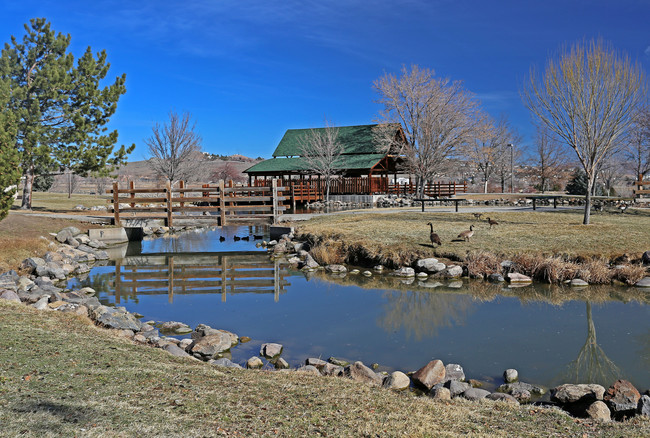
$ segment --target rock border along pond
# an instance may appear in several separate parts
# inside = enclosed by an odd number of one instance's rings
[[[92,288],[69,290],[58,287],[56,283],[90,272],[90,266],[105,263],[109,258],[105,243],[90,238],[75,227],[66,227],[55,236],[59,244],[51,243],[52,248],[42,257],[32,257],[25,260],[20,267],[23,276],[12,270],[0,275],[0,299],[23,303],[39,310],[70,312],[88,317],[99,326],[115,330],[116,334],[140,344],[160,348],[175,356],[204,361],[217,367],[244,368],[223,356],[232,348],[248,339],[227,331],[200,324],[194,329],[181,322],[171,321],[160,323],[139,321],[139,316],[129,312],[123,307],[111,307],[100,304]],[[459,397],[474,401],[484,399],[516,404],[532,402],[546,392],[545,388],[520,381],[518,371],[511,369],[504,371],[504,383],[493,393],[481,388],[481,382],[466,377],[461,364],[445,364],[440,360],[433,360],[411,374],[396,370],[390,374],[378,372],[359,361],[350,363],[331,357],[326,361],[319,358],[309,358],[295,371],[321,376],[345,377],[363,383],[396,391],[412,389],[435,399],[448,400]],[[642,395],[629,381],[617,380],[607,389],[597,384],[564,384],[550,390],[550,405],[558,407],[575,416],[601,421],[620,420],[636,415],[650,416],[650,389]],[[274,242],[257,244],[268,248],[271,257],[285,257],[297,268],[307,270],[322,269],[309,252],[309,243],[294,240],[291,232]],[[394,276],[421,279],[433,274],[438,277],[452,279],[467,275],[467,268],[459,265],[445,265],[434,258],[417,260],[415,268],[401,267],[393,272]],[[281,356],[283,349],[281,344],[263,343],[258,356],[251,357],[245,364],[248,369],[274,369],[285,372],[291,370],[290,366]],[[510,270],[504,277],[499,274],[489,275],[488,281],[508,281],[512,283],[531,283],[531,278]],[[334,276],[346,275],[348,268],[343,265],[326,265],[324,270]],[[170,231],[182,231],[183,228],[169,229],[159,228],[148,230],[146,234],[160,235]],[[650,286],[650,277],[646,277],[635,286],[642,287]],[[163,334],[182,335],[190,334],[190,338],[179,339]],[[374,272],[383,272],[384,266],[375,266]],[[372,271],[364,271],[363,275],[373,275]],[[358,274],[360,270],[354,269],[349,273]]]

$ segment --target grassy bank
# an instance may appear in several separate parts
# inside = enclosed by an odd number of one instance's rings
[[[384,436],[646,436],[650,433],[650,420],[638,418],[631,422],[596,425],[571,418],[558,411],[531,407],[512,407],[499,403],[439,402],[406,394],[397,394],[338,378],[321,378],[302,374],[217,369],[198,361],[175,358],[160,350],[135,345],[91,325],[81,318],[55,312],[39,312],[21,305],[0,302],[0,329],[0,422],[3,436]]]
[[[329,250],[323,249],[323,261],[330,262],[340,261],[350,254],[361,259],[366,258],[394,266],[407,265],[421,257],[446,257],[456,260],[465,260],[470,253],[474,254],[485,252],[504,258],[510,258],[520,254],[547,256],[561,255],[566,259],[576,260],[597,257],[612,260],[626,253],[633,259],[650,249],[650,212],[637,210],[623,214],[602,213],[594,215],[590,226],[581,225],[582,213],[578,211],[559,210],[552,212],[497,212],[485,214],[483,220],[477,220],[472,213],[439,213],[421,212],[344,214],[318,217],[298,226],[298,231],[326,245]],[[443,244],[434,248],[430,243],[428,222],[433,223],[434,230],[442,240]],[[468,243],[456,237],[460,232],[469,229],[470,225],[475,225],[475,234]],[[485,215],[500,223],[491,228],[485,220]]]

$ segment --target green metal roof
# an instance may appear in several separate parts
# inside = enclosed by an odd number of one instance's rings
[[[338,139],[342,145],[343,149],[343,154],[376,154],[383,153],[382,148],[375,139],[375,130],[379,125],[374,124],[370,125],[364,125],[337,127],[338,131]],[[300,139],[310,134],[313,129],[288,129],[273,154],[273,157],[283,157],[302,156],[301,149]],[[396,123],[386,125],[389,129],[393,129],[396,133],[401,129],[401,125]],[[313,131],[323,130],[328,128],[314,128]]]
[[[310,168],[304,159],[300,157],[282,157],[280,158],[274,158],[260,162],[247,169],[243,172],[250,174],[297,173],[301,172],[310,173]],[[342,170],[361,170],[370,169],[385,157],[385,154],[360,154],[358,155],[341,155],[334,164],[335,169]]]

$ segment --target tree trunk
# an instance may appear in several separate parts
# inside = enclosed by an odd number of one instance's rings
[[[545,178],[542,177],[541,180],[541,193],[544,193],[545,191],[545,185],[546,183]]]
[[[505,176],[502,175],[501,178],[501,193],[505,193]]]
[[[590,225],[590,211],[592,192],[593,187],[595,182],[595,178],[593,176],[587,175],[588,181],[587,185],[587,189],[585,199],[585,206],[583,222],[584,225]]]
[[[486,177],[484,180],[484,193],[487,194],[488,192],[488,180]]]
[[[327,205],[329,202],[330,191],[330,187],[331,177],[328,175],[326,178],[326,190],[325,201]]]
[[[32,193],[34,177],[34,169],[33,165],[30,165],[25,172],[24,188],[23,191],[21,209],[26,210],[32,210]]]

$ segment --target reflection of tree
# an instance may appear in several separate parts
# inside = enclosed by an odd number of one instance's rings
[[[472,309],[472,305],[474,301],[470,295],[448,294],[425,292],[388,292],[386,296],[388,300],[383,317],[379,320],[379,324],[386,330],[392,330],[404,329],[409,337],[413,335],[417,341],[425,337],[433,337],[437,332],[438,328],[464,324],[465,320]]]
[[[641,361],[645,363],[650,367],[650,329],[647,334],[637,336],[636,338],[641,346],[639,354]]]
[[[567,370],[563,377],[570,383],[596,383],[607,386],[621,376],[620,370],[606,355],[602,348],[597,344],[595,327],[592,316],[591,306],[591,302],[586,301],[588,334],[585,343],[581,349],[577,358],[567,365]]]

